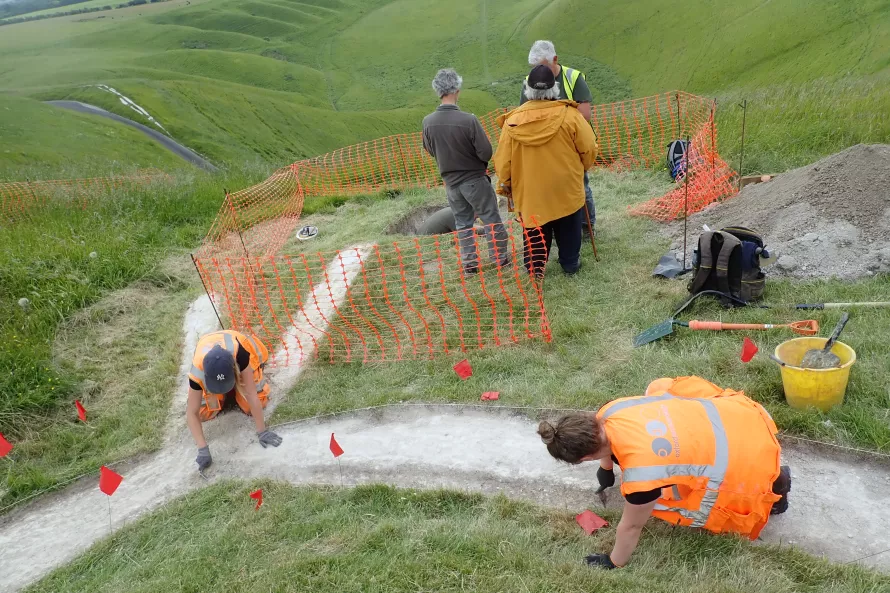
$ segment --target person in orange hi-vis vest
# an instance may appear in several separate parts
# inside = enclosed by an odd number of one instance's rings
[[[212,459],[203,431],[202,423],[216,417],[221,411],[237,406],[246,414],[253,416],[259,443],[264,447],[281,445],[282,438],[265,427],[263,409],[267,406],[270,387],[264,375],[264,368],[269,356],[268,348],[258,338],[231,330],[224,330],[205,335],[198,341],[189,375],[189,388],[186,415],[187,424],[198,447],[197,465],[200,472],[211,466]]]
[[[626,565],[639,541],[643,526],[651,515],[675,525],[702,528],[715,533],[737,533],[755,540],[771,515],[786,511],[791,483],[790,468],[780,465],[780,446],[776,438],[777,427],[766,410],[741,392],[721,388],[695,376],[657,379],[650,384],[644,396],[617,399],[602,407],[597,413],[575,413],[562,417],[555,425],[545,421],[539,424],[538,432],[553,458],[572,464],[599,460],[597,475],[601,491],[615,484],[614,463],[622,470],[621,492],[626,500],[611,554],[592,554],[586,558],[588,565],[610,569]]]

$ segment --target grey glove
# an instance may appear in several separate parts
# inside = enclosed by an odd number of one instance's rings
[[[198,470],[203,471],[207,469],[212,463],[212,458],[209,450],[209,446],[205,446],[198,449],[198,455],[195,461],[198,465]]]
[[[263,448],[265,448],[270,445],[276,447],[280,445],[283,439],[275,433],[269,430],[265,430],[257,434],[259,441]]]

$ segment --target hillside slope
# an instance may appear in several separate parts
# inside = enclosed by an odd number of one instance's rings
[[[63,177],[65,171],[70,170],[72,177],[140,167],[154,167],[168,170],[190,166],[138,131],[121,124],[93,116],[76,113],[29,99],[0,94],[0,178],[21,179],[22,170],[29,170],[32,176]]]
[[[586,71],[596,101],[608,101],[678,88],[733,99],[780,86],[818,84],[825,99],[850,91],[850,81],[866,81],[870,97],[887,97],[890,47],[890,0],[869,0],[853,3],[836,0],[741,0],[737,2],[638,0],[632,3],[572,0],[342,0],[176,0],[108,12],[0,27],[0,92],[17,92],[44,99],[73,99],[92,103],[124,115],[133,115],[114,95],[95,90],[98,83],[113,86],[161,120],[175,138],[216,161],[238,163],[256,158],[277,165],[365,139],[416,129],[422,116],[436,104],[428,82],[438,67],[454,65],[465,77],[464,108],[478,112],[516,102],[530,44],[536,38],[553,38],[563,62]],[[855,141],[887,141],[890,122],[882,121],[854,131]],[[771,105],[760,104],[777,139],[791,130]],[[796,115],[804,98],[787,93],[780,112]],[[813,145],[821,154],[843,147]]]

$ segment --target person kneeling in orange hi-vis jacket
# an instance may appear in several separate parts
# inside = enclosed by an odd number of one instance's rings
[[[588,565],[610,569],[626,565],[638,543],[643,527],[651,515],[675,525],[702,528],[715,533],[737,533],[755,540],[771,515],[786,511],[791,483],[790,468],[780,465],[780,446],[776,438],[777,427],[766,410],[741,392],[721,388],[699,377],[662,378],[651,383],[644,396],[615,399],[595,413],[575,413],[562,417],[555,425],[541,421],[538,432],[553,458],[572,464],[598,460],[597,476],[601,492],[615,483],[613,463],[622,468],[621,492],[626,500],[611,554],[593,554],[586,558]]]
[[[186,416],[187,424],[198,447],[197,465],[200,472],[206,469],[213,463],[203,431],[202,422],[213,419],[222,411],[237,405],[246,414],[253,416],[259,442],[265,448],[270,445],[276,447],[282,443],[282,438],[265,427],[263,411],[267,404],[270,387],[262,372],[269,356],[268,348],[258,339],[230,329],[207,334],[198,341],[189,375],[189,389]]]

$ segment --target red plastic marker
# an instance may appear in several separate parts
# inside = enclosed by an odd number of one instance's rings
[[[334,457],[337,458],[345,453],[336,440],[333,432],[330,440],[330,449]]]
[[[78,416],[81,421],[86,422],[86,411],[83,405],[77,400],[74,401]]]
[[[472,376],[472,368],[469,362],[465,359],[455,364],[453,368],[454,370],[462,380],[465,380],[471,376]]]
[[[576,516],[576,520],[579,525],[589,536],[599,529],[605,526],[609,523],[588,509]]]
[[[4,436],[0,432],[0,457],[4,457],[10,453],[14,446],[6,440]]]
[[[250,498],[255,499],[257,502],[255,508],[257,511],[263,503],[263,494],[262,489],[259,489],[249,494]]]
[[[481,400],[484,401],[491,401],[498,400],[499,398],[499,392],[484,392],[481,396]]]
[[[123,479],[121,475],[103,465],[100,469],[99,489],[105,494],[109,496],[113,495],[121,483]]]
[[[747,363],[751,361],[759,349],[756,345],[751,339],[746,336],[744,339],[740,358],[743,363]]]

